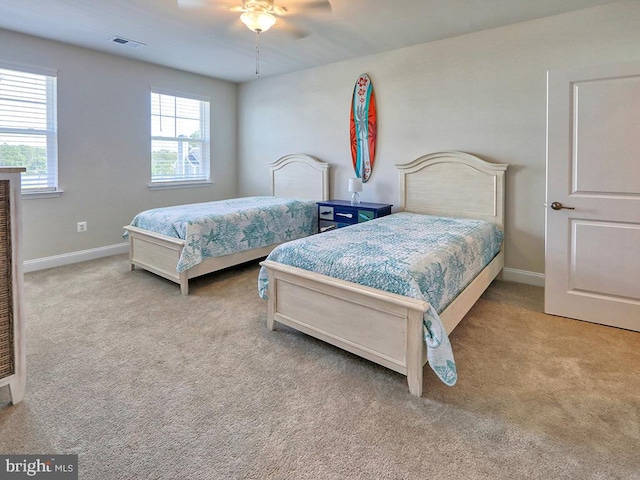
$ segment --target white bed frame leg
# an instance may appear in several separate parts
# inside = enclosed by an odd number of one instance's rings
[[[410,311],[408,316],[407,329],[407,346],[406,355],[407,379],[410,393],[415,396],[419,397],[422,395],[423,383],[423,349],[425,348],[422,336],[422,332],[423,312],[417,311]]]
[[[271,269],[267,269],[268,277],[268,285],[267,289],[268,299],[268,308],[266,324],[266,328],[272,332],[275,328],[275,320],[274,320],[276,309],[276,302],[277,290],[275,287],[275,282],[277,281],[274,277],[273,271]]]
[[[129,255],[130,271],[134,271],[135,267],[134,263],[133,262],[133,251],[134,253],[133,246],[133,239],[131,234],[128,235],[129,245]]]
[[[182,272],[181,274],[180,272],[180,277],[179,282],[181,290],[181,294],[187,297],[189,288],[188,283],[188,277],[187,272]]]

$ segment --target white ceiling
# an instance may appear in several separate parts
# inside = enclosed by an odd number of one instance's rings
[[[239,14],[230,12],[221,5],[241,5],[243,0],[208,0],[214,7],[202,10],[180,10],[176,0],[0,0],[0,28],[17,31],[236,82],[255,80],[255,58],[256,36],[239,22]],[[260,56],[260,77],[266,77],[487,29],[613,2],[617,0],[331,0],[332,11],[313,9],[301,15],[293,15],[294,7],[314,0],[276,0],[276,5],[291,7],[292,14],[285,17],[289,25],[308,31],[308,37],[297,38],[289,33],[281,20],[270,30],[259,36]],[[115,35],[146,44],[136,49],[110,41]]]

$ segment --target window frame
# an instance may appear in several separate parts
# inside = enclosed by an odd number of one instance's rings
[[[57,99],[58,93],[57,71],[38,67],[19,65],[0,62],[0,69],[24,74],[45,77],[46,107],[46,129],[10,127],[0,127],[0,134],[36,136],[46,136],[46,158],[47,174],[37,182],[42,175],[31,174],[27,171],[21,175],[21,194],[27,198],[38,198],[52,196],[59,196],[62,192],[59,188],[58,168],[59,164],[58,147]],[[36,180],[36,186],[29,187],[24,184]],[[29,165],[21,165],[27,167]]]
[[[151,88],[149,97],[150,103],[149,117],[151,134],[150,139],[150,179],[149,189],[186,188],[207,186],[212,184],[211,177],[211,132],[210,127],[211,99],[200,95],[155,88]],[[201,164],[200,173],[180,176],[175,174],[164,179],[154,178],[154,142],[177,142],[177,152],[183,151],[185,144],[194,143],[200,144],[200,156],[199,160]],[[185,118],[178,115],[176,105],[178,99],[198,101],[200,110],[199,117],[201,138],[197,139],[191,138],[186,139],[182,136],[176,136],[178,118]],[[174,124],[174,136],[154,135],[154,117],[165,118],[173,118]],[[161,112],[157,114],[154,113],[154,95],[159,95],[158,106],[162,106],[162,96],[173,97],[174,101],[174,110],[173,115],[167,115]],[[188,155],[183,155],[183,160],[187,159]]]

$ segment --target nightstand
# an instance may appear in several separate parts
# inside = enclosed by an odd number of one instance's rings
[[[377,218],[391,214],[391,204],[383,204],[362,202],[356,205],[351,205],[351,202],[347,200],[328,200],[330,201],[317,202],[318,208],[318,214],[319,232],[330,230],[368,221]]]

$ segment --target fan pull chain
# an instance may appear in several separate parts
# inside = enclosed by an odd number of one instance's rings
[[[259,36],[260,32],[258,30],[256,33],[256,42],[255,46],[256,54],[256,78],[260,78],[259,67],[259,59],[260,55],[259,44]]]

